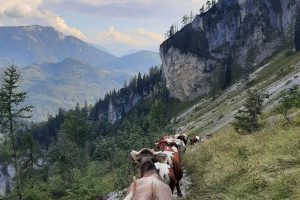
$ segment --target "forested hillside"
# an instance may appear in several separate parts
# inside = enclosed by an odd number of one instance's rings
[[[170,99],[162,75],[160,67],[150,68],[149,74],[142,77],[141,74],[134,78],[120,90],[108,93],[104,99],[100,99],[94,106],[86,106],[82,108],[77,105],[74,109],[67,111],[61,109],[57,115],[49,118],[47,122],[36,124],[29,126],[17,136],[18,144],[18,151],[24,159],[21,163],[21,182],[25,199],[92,199],[107,195],[109,192],[126,187],[136,172],[128,160],[128,152],[133,149],[140,149],[144,147],[151,147],[156,139],[164,132],[172,111],[170,101],[175,101]],[[1,150],[8,149],[1,152],[2,163],[10,163],[9,148],[6,144],[1,144]],[[8,195],[13,198],[17,193],[13,192]]]

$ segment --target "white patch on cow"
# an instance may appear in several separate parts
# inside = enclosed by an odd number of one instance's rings
[[[177,139],[180,135],[179,134],[175,134],[174,137],[175,138]]]
[[[169,144],[174,142],[174,139],[172,138],[168,138],[167,137],[166,142]]]
[[[174,157],[173,154],[173,152],[169,151],[164,151],[163,154],[164,152],[167,156],[167,159],[165,160],[165,164],[167,164],[171,167],[173,167],[172,157]]]
[[[174,152],[178,152],[178,149],[174,146],[173,145],[172,149]]]
[[[200,138],[199,136],[198,136],[195,137],[199,142]]]
[[[176,145],[179,146],[181,145],[182,141],[183,140],[178,139],[174,139],[173,143],[174,141]]]
[[[170,183],[169,170],[170,166],[168,164],[156,162],[155,165],[155,166],[158,171],[160,176],[165,183],[169,185]]]

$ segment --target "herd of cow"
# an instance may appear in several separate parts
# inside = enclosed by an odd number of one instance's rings
[[[139,165],[140,171],[140,179],[134,179],[134,180],[128,189],[127,197],[123,200],[170,200],[174,198],[172,194],[176,186],[177,194],[180,198],[182,194],[179,183],[183,176],[182,159],[185,152],[188,139],[187,134],[177,134],[173,136],[165,136],[158,140],[155,144],[155,148],[153,149],[144,148],[138,152],[133,150],[130,154],[133,161]],[[193,146],[195,143],[202,142],[210,136],[201,137],[197,136],[189,140]]]

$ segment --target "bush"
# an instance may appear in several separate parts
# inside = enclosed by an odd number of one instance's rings
[[[30,188],[24,191],[24,200],[50,200],[49,196],[48,195],[48,194],[36,187],[32,187],[34,188]]]
[[[294,108],[299,108],[300,106],[300,95],[299,86],[297,85],[291,88],[286,92],[282,93],[279,102],[279,106],[277,107],[277,111],[284,116],[284,117],[289,124],[291,124],[291,122],[288,115],[290,110]]]
[[[250,90],[248,93],[248,97],[244,106],[242,109],[239,109],[237,114],[235,117],[235,122],[232,124],[236,132],[241,133],[250,133],[258,130],[259,129],[258,116],[262,114],[263,105],[264,99],[268,97],[268,95],[266,94],[262,94],[258,92],[255,90]]]

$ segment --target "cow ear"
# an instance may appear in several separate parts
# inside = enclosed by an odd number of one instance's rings
[[[166,154],[162,152],[158,152],[154,154],[154,160],[157,162],[165,162],[167,159],[167,154]]]
[[[138,160],[139,152],[133,150],[130,152],[130,156],[132,160],[136,163],[138,163]]]

